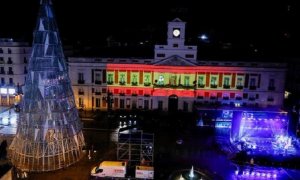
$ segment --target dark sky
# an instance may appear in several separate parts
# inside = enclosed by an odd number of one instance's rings
[[[93,0],[78,0],[74,1],[66,0],[53,0],[56,17],[64,44],[71,44],[79,41],[84,44],[100,46],[106,44],[106,38],[110,36],[119,41],[135,44],[139,42],[148,40],[151,45],[157,43],[164,43],[166,36],[167,21],[171,20],[178,17],[187,22],[187,42],[197,44],[214,52],[222,49],[226,43],[230,42],[230,47],[236,51],[242,50],[246,52],[257,49],[259,53],[270,55],[274,54],[282,56],[298,56],[297,47],[299,40],[299,27],[300,8],[299,3],[295,0],[264,1],[262,0],[226,1],[176,0],[156,1],[152,0],[136,1],[121,1],[111,0],[106,2]],[[30,40],[35,23],[38,9],[39,0],[12,0],[6,1],[2,0],[0,4],[1,9],[0,14],[1,20],[0,37],[26,38]],[[206,44],[201,44],[197,36],[202,33],[207,33],[210,38],[210,43]]]

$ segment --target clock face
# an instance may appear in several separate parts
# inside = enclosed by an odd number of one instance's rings
[[[180,31],[178,29],[174,29],[173,31],[173,35],[174,37],[178,37],[180,35]]]

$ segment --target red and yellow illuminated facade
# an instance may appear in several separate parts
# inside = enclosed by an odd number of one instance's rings
[[[88,110],[107,109],[108,105],[107,97],[111,97],[111,109],[152,109],[192,111],[193,106],[197,104],[210,104],[217,103],[225,105],[239,106],[272,107],[281,107],[283,102],[285,78],[285,68],[282,64],[268,63],[227,62],[217,61],[196,61],[197,48],[194,46],[184,46],[184,34],[172,33],[174,30],[184,32],[185,24],[177,18],[173,21],[169,22],[168,39],[168,45],[155,45],[155,59],[85,58],[69,58],[69,72],[77,105],[81,108]],[[111,92],[111,96],[107,95]]]

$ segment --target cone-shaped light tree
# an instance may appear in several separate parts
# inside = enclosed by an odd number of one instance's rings
[[[85,145],[82,130],[82,126],[77,111],[65,60],[57,26],[52,9],[52,4],[50,0],[41,0],[40,5],[40,9],[36,28],[34,32],[33,47],[29,63],[24,90],[24,97],[21,103],[21,108],[16,135],[10,147],[12,162],[14,166],[24,171],[50,171],[66,167],[80,160],[83,155],[82,148]]]

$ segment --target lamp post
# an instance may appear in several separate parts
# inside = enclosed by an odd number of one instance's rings
[[[111,110],[112,110],[113,96],[112,92],[109,91],[109,89],[107,89],[107,97],[106,95],[105,100],[107,103],[107,107],[108,117],[110,117]]]
[[[108,90],[107,96],[107,100],[106,98],[108,105],[108,111],[111,111],[112,109],[113,98],[113,94]]]

